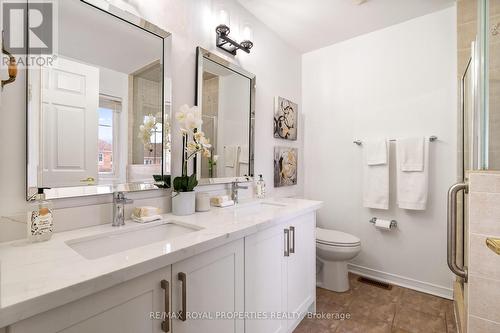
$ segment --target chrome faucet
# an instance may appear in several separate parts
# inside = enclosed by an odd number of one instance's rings
[[[112,226],[115,227],[124,226],[125,224],[125,205],[133,203],[133,200],[129,199],[126,199],[125,194],[122,192],[115,192],[113,195],[113,221]]]
[[[231,199],[236,203],[240,202],[239,201],[239,190],[242,189],[248,189],[248,186],[242,186],[236,181],[232,183],[231,192]]]

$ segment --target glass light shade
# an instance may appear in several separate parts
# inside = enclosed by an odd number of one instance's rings
[[[229,27],[230,25],[230,20],[229,13],[224,9],[220,9],[218,17],[218,22],[215,22],[219,25],[224,25]]]
[[[242,35],[242,39],[246,41],[253,41],[253,31],[250,25],[244,25]]]

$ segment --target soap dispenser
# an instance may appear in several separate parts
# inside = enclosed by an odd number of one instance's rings
[[[263,175],[259,175],[259,179],[256,183],[256,194],[258,199],[264,199],[266,195],[266,186],[265,182],[263,178]]]
[[[46,200],[44,192],[45,188],[39,188],[37,193],[33,201],[30,205],[27,216],[27,237],[30,242],[37,242],[48,241],[52,236],[54,228],[53,227],[53,216],[52,203]]]

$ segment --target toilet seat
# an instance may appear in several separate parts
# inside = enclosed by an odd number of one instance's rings
[[[316,242],[323,245],[339,247],[356,247],[361,245],[361,240],[358,238],[350,234],[334,230],[318,228],[316,230]]]

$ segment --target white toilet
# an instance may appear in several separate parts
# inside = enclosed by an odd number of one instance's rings
[[[348,261],[352,259],[358,255],[361,249],[361,243],[360,239],[350,234],[338,231],[318,228],[316,230],[316,238],[317,256],[322,265],[322,269],[320,269],[318,278],[321,287],[337,292],[345,292],[349,290],[349,282],[347,265]]]

